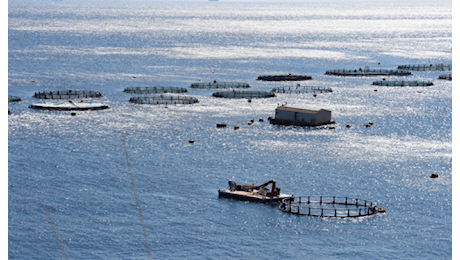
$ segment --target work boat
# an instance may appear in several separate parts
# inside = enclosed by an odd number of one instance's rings
[[[277,188],[275,180],[271,180],[261,185],[257,186],[253,184],[249,184],[237,185],[236,182],[229,180],[229,190],[218,190],[219,194],[219,198],[230,198],[238,200],[259,202],[263,203],[280,202],[284,199],[293,198],[294,195],[280,194],[280,188]],[[271,184],[271,190],[265,187]]]

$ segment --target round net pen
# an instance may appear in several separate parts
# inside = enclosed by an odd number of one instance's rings
[[[266,81],[299,81],[312,80],[312,77],[307,75],[291,75],[290,73],[287,75],[266,75],[258,76],[257,80]]]
[[[273,92],[253,91],[228,91],[226,92],[216,92],[212,94],[213,97],[234,99],[239,98],[249,99],[256,98],[268,98],[275,97],[275,95]]]
[[[398,69],[410,70],[419,71],[447,71],[452,70],[452,65],[445,65],[441,63],[435,65],[431,64],[425,65],[427,64],[417,65],[400,65],[399,64]]]
[[[74,99],[93,98],[98,98],[102,97],[101,93],[96,91],[90,91],[70,90],[66,90],[62,91],[50,91],[36,92],[33,96],[34,98],[45,99]]]
[[[21,101],[21,98],[14,96],[8,95],[8,102],[17,102]]]
[[[385,210],[376,207],[376,204],[370,201],[347,197],[329,196],[302,196],[299,197],[284,199],[279,207],[280,210],[286,213],[298,215],[321,217],[339,217],[343,218],[348,217],[360,217],[372,215],[385,212]]]
[[[142,97],[134,97],[130,98],[129,102],[139,104],[160,105],[164,104],[168,105],[168,104],[172,105],[185,104],[194,104],[199,102],[198,99],[192,97],[176,96],[172,96],[156,95],[158,96]]]
[[[375,81],[371,84],[373,85],[384,86],[393,86],[397,87],[398,86],[402,87],[407,86],[411,87],[420,86],[430,86],[435,85],[431,82],[419,81],[387,81],[383,80],[385,81]]]
[[[274,88],[273,87],[272,92],[279,93],[300,94],[305,93],[329,93],[333,92],[332,88],[321,87],[309,86],[298,86],[294,87],[288,86],[290,87],[282,87]]]
[[[157,86],[151,87],[147,86],[145,87],[132,87],[126,88],[122,91],[127,93],[144,94],[149,94],[168,93],[185,93],[189,91],[185,88],[173,87],[155,87]]]
[[[219,82],[213,81],[215,82],[209,82],[195,83],[191,84],[190,88],[203,89],[219,89],[238,88],[250,88],[250,85],[246,83],[228,82]]]
[[[397,70],[375,70],[367,69],[361,70],[363,69],[348,70],[342,69],[344,70],[330,70],[326,71],[325,75],[346,76],[358,76],[356,77],[363,76],[404,76],[411,75],[411,71]]]
[[[439,79],[452,81],[452,75],[450,74],[448,75],[441,75],[437,78]]]

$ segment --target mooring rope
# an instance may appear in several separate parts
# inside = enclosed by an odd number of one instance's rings
[[[54,231],[56,237],[59,243],[62,255],[63,255],[64,259],[67,259],[65,254],[63,244],[62,246],[62,241],[59,237],[57,233],[56,229],[48,213],[48,210],[45,210],[45,213],[51,226]]]

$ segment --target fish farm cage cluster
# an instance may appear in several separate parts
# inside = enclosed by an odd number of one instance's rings
[[[170,104],[174,105],[181,104],[194,104],[199,102],[198,99],[192,97],[176,96],[172,96],[156,95],[158,96],[144,97],[134,97],[130,98],[129,102],[140,104],[148,104],[153,105]]]
[[[212,94],[213,97],[226,98],[234,99],[235,98],[242,98],[246,99],[259,98],[266,98],[275,97],[275,95],[273,92],[255,91],[228,91],[226,92],[216,92]]]
[[[307,75],[293,75],[290,74],[286,75],[274,75],[258,76],[257,80],[266,81],[297,81],[312,80],[312,77]]]
[[[70,90],[67,90],[63,91],[50,91],[36,92],[33,97],[35,98],[44,99],[72,99],[91,98],[97,98],[102,97],[101,93],[96,91],[88,91]]]
[[[321,87],[317,87],[311,86],[310,87],[306,86],[300,87],[302,86],[297,86],[295,87],[282,87],[274,88],[273,87],[272,92],[279,93],[293,93],[297,94],[306,93],[328,93],[333,92],[332,88]]]
[[[330,70],[326,71],[325,75],[347,76],[404,76],[411,75],[411,71],[397,70],[375,70],[367,69],[367,68],[363,70],[362,69],[354,70]]]
[[[440,79],[452,81],[452,75],[450,74],[448,75],[441,75],[437,78]]]
[[[217,89],[236,88],[250,88],[250,85],[246,83],[228,82],[218,82],[214,81],[214,82],[192,83],[190,87],[192,88],[203,89]]]
[[[145,87],[132,87],[126,88],[122,91],[127,93],[144,94],[148,94],[167,93],[185,93],[189,91],[185,88],[173,87],[151,87],[147,86]]]
[[[17,102],[21,101],[21,98],[14,96],[8,95],[8,102]]]
[[[452,70],[452,65],[436,64],[437,65],[430,64],[428,65],[402,65],[398,66],[398,69],[410,70],[421,71],[445,71]]]
[[[376,207],[375,203],[364,200],[356,199],[347,197],[329,196],[303,196],[301,197],[297,197],[285,199],[282,202],[279,206],[279,208],[282,212],[298,215],[312,216],[319,217],[362,217],[385,212],[385,210]]]
[[[375,81],[371,84],[373,85],[386,86],[425,86],[430,86],[435,85],[431,82],[417,81],[387,81],[383,80],[385,81]]]

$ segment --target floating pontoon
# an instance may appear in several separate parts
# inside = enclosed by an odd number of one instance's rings
[[[74,111],[95,110],[101,110],[110,108],[106,105],[99,103],[95,103],[75,102],[71,100],[57,103],[51,102],[37,103],[29,105],[29,108],[35,109],[46,110],[51,110],[70,111]]]
[[[277,107],[275,113],[275,118],[269,118],[270,124],[279,125],[285,125],[308,126],[312,126],[312,127],[331,124],[335,124],[335,121],[331,120],[331,111],[323,109],[317,110],[313,110],[290,107],[282,105]]]
[[[229,180],[229,190],[218,190],[219,198],[228,198],[245,201],[251,201],[263,203],[268,203],[279,202],[284,199],[288,200],[289,198],[293,198],[294,195],[280,194],[280,188],[276,188],[276,183],[273,179],[261,185],[248,184],[238,185],[233,181]],[[271,191],[265,187],[271,184]]]

